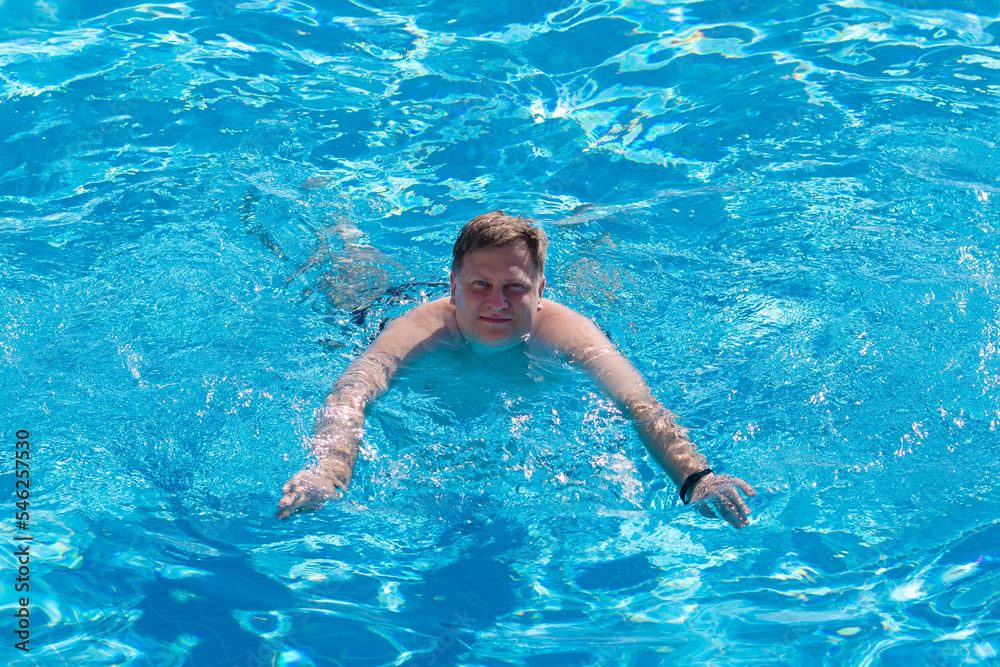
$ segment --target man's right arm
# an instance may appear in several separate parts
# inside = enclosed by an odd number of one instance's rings
[[[283,493],[276,516],[284,518],[298,511],[319,508],[329,497],[337,498],[350,484],[358,454],[359,443],[363,435],[366,406],[384,393],[400,365],[437,339],[447,336],[449,312],[448,300],[438,300],[418,307],[390,322],[370,347],[346,369],[336,382],[317,415],[313,436],[308,440],[316,461],[297,473],[282,488]]]

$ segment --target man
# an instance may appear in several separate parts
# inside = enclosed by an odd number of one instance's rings
[[[616,402],[630,418],[649,452],[679,488],[683,503],[700,501],[703,510],[712,507],[737,529],[747,525],[750,511],[739,492],[753,497],[756,493],[743,479],[714,474],[673,415],[654,398],[641,375],[590,319],[566,307],[543,298],[547,237],[527,220],[498,211],[477,217],[463,228],[454,246],[450,297],[423,304],[390,322],[360,358],[352,362],[335,384],[320,410],[311,444],[317,462],[294,475],[284,487],[277,514],[281,519],[297,511],[317,508],[346,489],[352,478],[368,404],[384,392],[397,369],[423,352],[445,345],[468,344],[474,349],[501,351],[523,346],[525,353],[555,355],[583,368]]]

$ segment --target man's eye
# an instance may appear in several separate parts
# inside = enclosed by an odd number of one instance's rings
[[[473,282],[473,285],[482,287],[487,285],[486,281],[478,280]]]
[[[523,284],[519,283],[513,283],[509,285],[509,287],[517,291],[524,291],[527,287]]]

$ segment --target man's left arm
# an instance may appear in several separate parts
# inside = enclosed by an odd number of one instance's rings
[[[646,447],[675,484],[685,492],[684,503],[703,501],[705,506],[713,508],[734,527],[741,528],[749,523],[750,510],[740,494],[740,490],[749,497],[756,495],[754,489],[740,478],[703,471],[709,470],[707,461],[687,435],[687,429],[676,423],[676,416],[662,405],[652,394],[643,377],[630,361],[621,354],[593,322],[584,316],[564,306],[547,301],[550,317],[543,332],[557,350],[584,368],[595,382],[606,391],[629,416]]]

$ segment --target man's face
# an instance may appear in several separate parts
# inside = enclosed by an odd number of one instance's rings
[[[544,286],[544,277],[536,276],[535,267],[526,242],[519,240],[510,245],[473,251],[465,257],[458,275],[451,276],[451,304],[455,306],[459,328],[466,338],[489,347],[507,347],[526,337],[530,331],[536,314],[541,308],[541,297]]]

